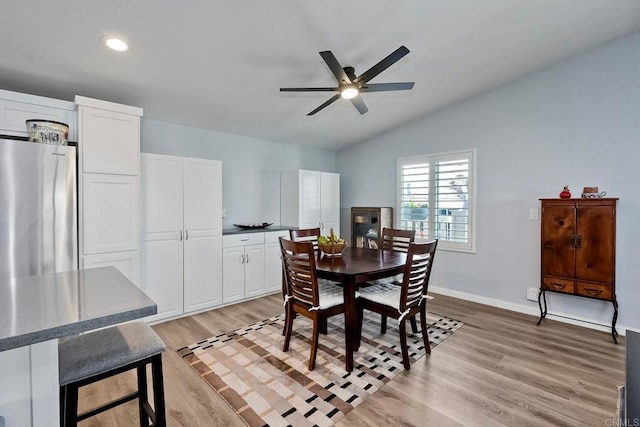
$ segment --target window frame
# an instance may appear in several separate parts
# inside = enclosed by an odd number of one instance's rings
[[[402,204],[402,166],[413,164],[427,163],[429,166],[429,206],[435,206],[434,200],[432,199],[435,194],[436,175],[434,165],[438,161],[457,160],[464,158],[469,160],[469,165],[467,201],[469,235],[469,241],[464,243],[440,239],[438,243],[438,249],[448,251],[468,253],[476,254],[476,224],[477,178],[476,174],[477,164],[477,149],[469,149],[407,157],[397,158],[396,169],[396,215],[394,215],[394,225],[397,229],[401,227]],[[435,210],[430,208],[428,219],[428,230],[434,230],[435,218]],[[415,242],[425,242],[431,239],[416,237]]]

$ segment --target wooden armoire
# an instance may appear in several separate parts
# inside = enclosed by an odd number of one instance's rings
[[[617,198],[591,198],[589,199],[541,199],[541,285],[538,299],[541,313],[538,325],[547,314],[546,292],[550,291],[609,301],[613,304],[614,312],[611,329],[613,340],[617,343],[615,326],[618,314],[615,286],[616,218],[616,206]]]

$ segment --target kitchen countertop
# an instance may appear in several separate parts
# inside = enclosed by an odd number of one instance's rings
[[[249,233],[270,232],[296,230],[298,229],[298,227],[284,226],[273,226],[273,225],[266,228],[248,229],[244,229],[236,227],[224,229],[222,233],[224,235],[245,234]]]
[[[157,310],[156,303],[145,294],[114,267],[99,268],[10,279],[0,281],[0,351],[8,350],[87,331],[156,314]]]

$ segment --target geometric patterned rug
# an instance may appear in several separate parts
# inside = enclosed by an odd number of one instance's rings
[[[280,315],[202,341],[177,350],[183,359],[206,381],[249,426],[331,426],[403,370],[397,322],[389,318],[386,335],[380,334],[380,315],[365,311],[361,344],[354,356],[354,370],[350,374],[345,371],[344,348],[344,316],[338,315],[328,319],[328,335],[320,335],[315,370],[309,371],[307,367],[310,348],[311,322],[302,316],[296,318],[288,353],[282,352],[284,315]],[[432,349],[462,326],[462,322],[428,312],[427,317],[429,337]],[[411,365],[425,355],[421,334],[413,334],[407,321],[407,335]]]

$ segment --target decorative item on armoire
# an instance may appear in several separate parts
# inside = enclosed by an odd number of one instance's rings
[[[565,185],[562,191],[560,192],[559,197],[563,199],[570,199],[571,197],[571,193],[569,189],[569,185]]]
[[[601,198],[605,196],[606,195],[606,191],[599,192],[599,191],[598,187],[584,187],[581,196],[583,198]]]

